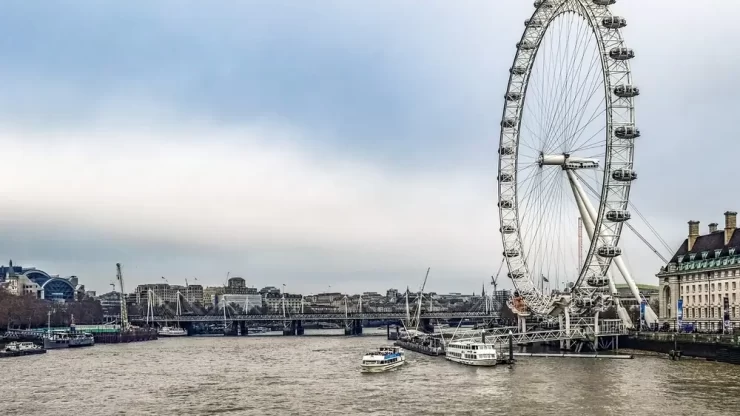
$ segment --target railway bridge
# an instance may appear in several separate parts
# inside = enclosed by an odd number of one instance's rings
[[[334,322],[339,321],[344,322],[345,334],[350,335],[358,335],[362,333],[362,322],[367,320],[384,321],[406,321],[410,317],[404,312],[343,312],[341,313],[297,313],[284,315],[280,314],[241,314],[225,316],[219,315],[189,315],[185,314],[176,316],[155,315],[143,316],[129,316],[130,322],[139,325],[150,325],[161,326],[175,321],[190,333],[194,324],[212,324],[221,323],[234,328],[237,333],[245,335],[248,331],[248,323],[261,322],[283,322],[283,335],[303,335],[303,322]],[[499,318],[500,314],[474,311],[466,312],[423,312],[417,316],[422,327],[431,327],[432,320],[469,320],[475,322],[484,322]]]

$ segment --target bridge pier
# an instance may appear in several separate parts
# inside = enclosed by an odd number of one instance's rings
[[[240,336],[246,336],[248,335],[248,331],[247,322],[245,321],[239,321],[238,324],[238,328],[237,335]]]
[[[427,318],[422,318],[420,324],[421,322],[422,331],[426,333],[432,333],[434,332],[434,328],[432,324],[431,323],[431,319]]]
[[[390,328],[391,324],[387,324],[387,339],[390,340],[399,340],[400,338],[400,326],[398,325],[395,326],[395,331],[391,332]]]
[[[303,327],[301,320],[292,320],[289,323],[284,321],[283,332],[283,336],[300,336],[304,335],[305,330]]]
[[[353,319],[345,323],[345,329],[344,331],[346,336],[351,336],[362,335],[363,332],[362,321],[361,319]]]

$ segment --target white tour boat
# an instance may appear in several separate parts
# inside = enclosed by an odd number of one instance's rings
[[[497,352],[493,344],[488,344],[476,341],[467,340],[465,341],[454,341],[446,345],[445,355],[446,359],[455,362],[475,366],[495,366],[497,362]]]
[[[185,336],[187,335],[187,331],[179,327],[172,327],[166,326],[161,328],[158,332],[158,336],[163,337],[168,337]]]
[[[42,350],[43,348],[37,345],[32,342],[11,342],[5,346],[7,351],[17,351],[21,352],[26,351],[31,351]]]
[[[362,358],[361,371],[364,372],[380,372],[389,370],[400,366],[405,363],[405,356],[404,351],[402,348],[394,346],[383,346],[377,350],[366,353]]]

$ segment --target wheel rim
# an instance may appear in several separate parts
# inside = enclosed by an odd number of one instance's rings
[[[518,45],[505,98],[499,149],[499,210],[504,256],[515,288],[531,310],[538,314],[549,314],[553,309],[553,298],[545,295],[539,286],[543,274],[549,280],[573,282],[571,308],[580,313],[604,309],[611,305],[611,289],[605,284],[612,258],[619,253],[618,243],[624,218],[613,213],[627,213],[630,184],[634,178],[633,157],[635,124],[633,103],[636,90],[631,81],[629,61],[634,55],[624,44],[619,29],[627,23],[624,19],[611,14],[605,0],[551,0],[536,2],[536,10],[525,23],[525,31]],[[582,262],[568,258],[577,253],[576,221],[585,211],[593,238],[583,235],[589,249],[582,251]],[[592,215],[578,204],[578,186],[593,207]],[[598,167],[587,168],[589,160],[598,161]]]

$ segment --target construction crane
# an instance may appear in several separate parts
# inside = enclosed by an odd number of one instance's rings
[[[122,272],[122,268],[120,263],[116,263],[117,279],[119,283],[120,289],[120,304],[121,312],[120,311],[121,318],[121,328],[122,332],[128,331],[129,325],[125,295],[123,279]]]

